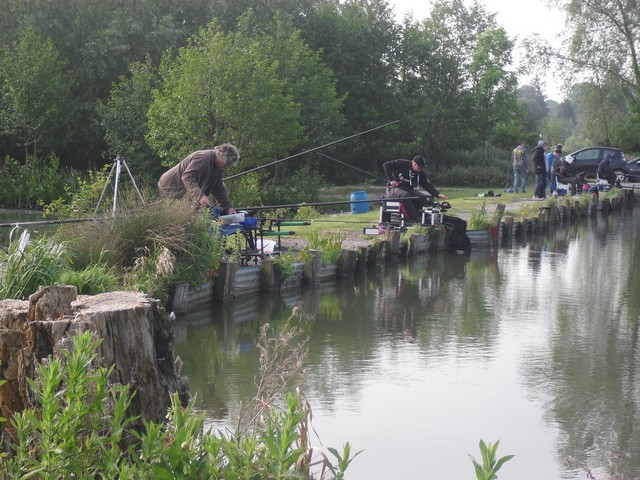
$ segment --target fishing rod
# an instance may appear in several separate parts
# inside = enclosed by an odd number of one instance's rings
[[[388,180],[387,179],[366,171],[353,166],[339,160],[323,153],[321,152],[317,152],[316,154],[346,166],[365,174],[369,175],[375,178],[386,182]]]
[[[4,223],[0,223],[0,228],[7,228],[20,227],[40,225],[53,225],[67,223],[76,223],[96,220],[96,218],[81,218],[77,219],[70,219],[48,220],[34,221],[22,222]]]
[[[398,123],[401,120],[397,120],[380,126],[334,141],[290,156],[274,161],[264,165],[235,174],[223,179],[225,181],[233,179],[276,164],[299,156],[319,150],[344,141],[354,138],[379,129]]]
[[[236,208],[236,211],[254,211],[274,209],[285,208],[296,208],[308,206],[320,206],[341,205],[357,203],[394,202],[405,200],[411,200],[421,198],[417,196],[410,196],[412,197],[392,198],[382,198],[374,199],[341,201],[327,202],[306,202],[295,204],[289,204],[265,206],[259,206]]]

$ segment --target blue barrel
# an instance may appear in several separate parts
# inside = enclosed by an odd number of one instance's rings
[[[356,214],[367,213],[369,210],[369,205],[367,201],[367,195],[365,191],[357,191],[351,193],[350,197],[351,205],[351,214]]]

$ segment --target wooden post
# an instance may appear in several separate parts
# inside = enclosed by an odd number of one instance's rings
[[[396,230],[392,230],[394,231],[389,232],[388,239],[388,256],[392,256],[395,257],[399,255],[400,235],[400,231]]]
[[[322,252],[315,250],[309,250],[313,255],[313,259],[309,262],[305,263],[303,273],[303,279],[304,283],[310,284],[314,284],[319,283],[322,266]]]
[[[237,271],[239,267],[237,263],[224,260],[221,263],[217,278],[216,279],[214,290],[214,301],[223,302],[233,300],[234,296],[234,291]]]
[[[185,281],[180,281],[174,283],[172,287],[172,291],[170,309],[174,312],[178,313],[182,313],[187,312],[188,308],[189,284]]]
[[[509,239],[511,239],[513,235],[514,229],[514,217],[509,215],[504,217],[503,226],[503,234],[504,238]]]
[[[337,269],[337,276],[343,278],[350,278],[354,276],[356,265],[358,258],[357,252],[354,250],[345,250],[343,249],[340,256],[338,260]]]
[[[263,259],[260,265],[260,292],[275,292],[280,290],[281,282],[279,273],[272,259]]]
[[[376,265],[381,263],[385,258],[387,250],[389,243],[386,239],[381,241],[376,241],[373,245],[369,252],[368,259],[367,263]]]
[[[356,271],[359,273],[366,271],[367,261],[368,261],[369,247],[365,246],[361,246],[357,248],[357,256]]]

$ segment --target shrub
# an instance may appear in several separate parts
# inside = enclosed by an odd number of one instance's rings
[[[70,255],[64,243],[55,243],[45,236],[30,241],[30,235],[25,229],[18,238],[14,238],[20,230],[17,226],[11,232],[9,245],[6,252],[0,249],[0,299],[26,299],[42,285],[49,285],[59,280],[61,272],[69,268],[70,260]]]
[[[24,164],[10,157],[5,157],[4,163],[0,169],[0,205],[22,208],[34,208],[52,201],[64,192],[64,181],[59,171],[59,159],[53,155],[42,161],[32,159]]]
[[[481,230],[495,226],[497,223],[497,219],[495,213],[489,213],[486,208],[486,203],[485,200],[479,209],[474,210],[471,214],[468,224],[468,230]]]
[[[49,358],[39,364],[39,380],[28,379],[38,406],[14,415],[11,421],[15,429],[14,456],[0,456],[0,478],[309,478],[313,451],[309,446],[310,409],[298,388],[296,396],[288,391],[289,387],[302,384],[303,373],[302,362],[306,355],[306,341],[296,327],[288,327],[273,335],[268,335],[269,324],[261,329],[259,347],[261,351],[258,390],[253,402],[241,410],[248,422],[239,421],[236,434],[204,431],[204,413],[194,413],[194,399],[184,409],[176,393],[172,395],[166,423],[144,422],[140,432],[132,429],[135,418],[125,415],[133,397],[128,386],[109,385],[108,378],[113,368],[98,367],[97,349],[101,341],[92,341],[90,331],[72,336],[71,351],[61,351],[61,358]],[[348,442],[340,455],[334,447],[327,450],[338,460],[334,466],[323,453],[320,462],[324,467],[319,478],[325,478],[324,471],[329,470],[335,479],[342,479],[347,468],[355,457]]]
[[[340,256],[342,249],[342,244],[345,238],[345,234],[335,234],[321,235],[316,232],[310,232],[307,249],[322,251],[322,265],[328,265],[336,262]]]

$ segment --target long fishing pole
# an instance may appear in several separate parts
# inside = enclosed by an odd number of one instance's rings
[[[387,180],[384,178],[374,174],[358,168],[348,164],[321,152],[317,152],[316,154],[346,166],[365,174],[369,175],[375,178],[386,182]]]
[[[276,164],[296,157],[322,149],[330,146],[368,133],[394,124],[399,122],[401,120],[397,120],[380,126],[334,141],[321,146],[310,149],[284,158],[271,162],[267,164],[250,169],[228,177],[223,179],[225,181],[233,179]]]
[[[340,201],[328,202],[306,202],[294,204],[273,205],[267,206],[239,207],[235,209],[238,211],[254,211],[274,209],[285,208],[296,208],[307,206],[318,206],[341,205],[356,203],[365,203],[388,202],[397,202],[403,200],[411,200],[421,198],[417,196],[410,196],[412,197],[392,198],[380,198],[376,199]]]

